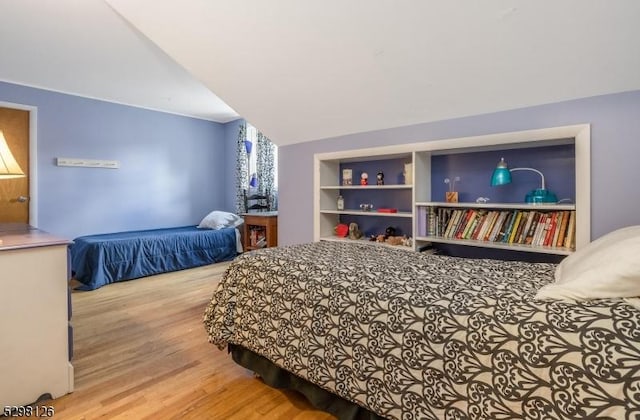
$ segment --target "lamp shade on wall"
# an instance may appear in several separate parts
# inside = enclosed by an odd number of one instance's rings
[[[253,173],[250,178],[249,185],[252,188],[257,188],[258,184],[258,180],[257,175],[256,173]]]
[[[505,161],[502,157],[500,161],[494,170],[491,180],[491,185],[496,186],[508,184],[512,182],[511,174]]]
[[[25,175],[15,159],[9,148],[3,133],[4,132],[0,131],[0,178],[15,178],[24,177]]]
[[[548,203],[557,203],[558,200],[555,194],[545,188],[545,181],[544,176],[541,171],[533,168],[517,168],[509,169],[503,157],[494,170],[491,179],[491,185],[496,186],[508,184],[512,182],[511,172],[516,171],[531,171],[536,173],[541,176],[541,188],[535,189],[527,193],[525,197],[525,202],[533,204]]]

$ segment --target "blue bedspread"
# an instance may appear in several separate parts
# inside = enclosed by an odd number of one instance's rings
[[[76,237],[70,247],[71,259],[71,267],[76,279],[83,284],[77,289],[84,290],[93,290],[110,283],[199,266],[233,259],[237,254],[236,229],[230,228],[217,230],[199,229],[195,225],[175,228],[134,231]]]

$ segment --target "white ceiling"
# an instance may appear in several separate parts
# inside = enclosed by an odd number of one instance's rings
[[[14,82],[224,122],[242,115],[279,145],[289,144],[334,136],[504,110],[640,88],[640,0],[506,0],[464,1],[436,0],[236,0],[0,0],[0,80]],[[232,107],[227,108],[211,91]]]
[[[104,0],[0,0],[0,80],[30,86],[136,106],[222,122],[239,118],[238,114],[183,68],[123,19]]]

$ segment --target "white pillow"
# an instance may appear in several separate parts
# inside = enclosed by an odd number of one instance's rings
[[[233,213],[226,212],[222,211],[213,211],[206,215],[197,227],[200,228],[219,229],[233,227],[238,227],[244,222],[243,218]]]
[[[640,296],[640,225],[620,229],[603,236],[565,258],[557,267],[555,273],[555,283],[544,286],[538,292],[535,298],[540,299],[578,300],[578,301],[602,298],[620,298]]]

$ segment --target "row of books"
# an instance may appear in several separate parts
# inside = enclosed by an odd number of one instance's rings
[[[461,239],[541,246],[575,248],[575,210],[548,211],[526,210],[492,210],[471,208],[467,209],[461,209],[429,207],[427,214],[427,235],[432,236],[437,236],[449,239]]]

